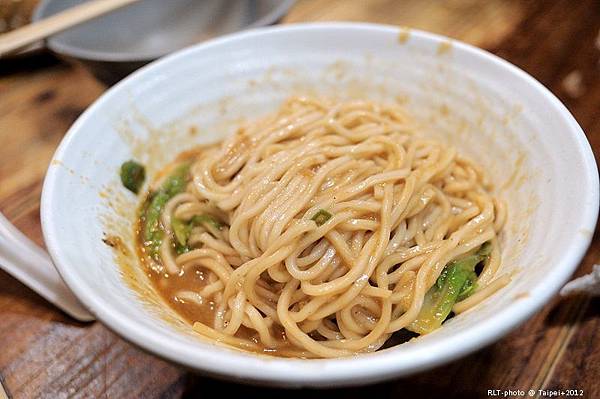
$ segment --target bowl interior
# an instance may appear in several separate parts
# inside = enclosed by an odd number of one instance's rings
[[[589,244],[597,215],[598,193],[597,171],[588,143],[575,121],[552,95],[525,73],[482,51],[433,35],[378,26],[350,24],[323,24],[264,29],[220,39],[181,52],[142,69],[110,90],[76,122],[56,153],[45,184],[42,205],[42,222],[49,249],[68,285],[98,317],[128,339],[153,352],[205,372],[242,380],[285,385],[314,385],[357,384],[413,373],[471,352],[510,330],[540,307],[571,274]],[[203,341],[158,300],[140,271],[133,253],[131,225],[139,200],[120,186],[117,170],[122,162],[133,157],[146,164],[150,175],[185,149],[202,142],[214,141],[232,132],[241,121],[272,111],[291,94],[401,102],[426,133],[448,142],[484,167],[498,194],[508,205],[508,222],[501,236],[503,271],[513,273],[513,282],[477,307],[448,321],[440,330],[397,347],[352,358],[309,361],[276,359],[243,353]],[[107,235],[121,236],[128,250],[116,254],[101,241]]]
[[[49,39],[49,45],[52,50],[79,58],[103,60],[150,60],[184,47],[203,41],[211,37],[225,34],[249,27],[270,24],[280,18],[291,5],[292,1],[262,0],[168,0],[144,0],[78,26],[56,35]],[[84,2],[84,0],[44,0],[35,14],[35,19],[41,19]]]

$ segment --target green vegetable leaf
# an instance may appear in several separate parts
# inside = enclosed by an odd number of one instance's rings
[[[186,253],[190,251],[190,248],[186,245],[181,245],[177,242],[175,245],[175,251],[177,255],[180,255]]]
[[[321,209],[310,219],[314,221],[315,221],[318,226],[321,226],[329,220],[332,216],[332,214],[323,209]]]
[[[473,271],[468,270],[467,273],[468,274],[465,282],[460,292],[456,302],[460,302],[470,296],[475,290],[477,286],[476,282],[477,280],[477,274]]]
[[[184,191],[188,180],[189,174],[189,163],[185,163],[177,167],[174,171],[163,183],[160,190],[166,193],[170,198]]]
[[[120,172],[120,176],[123,186],[132,192],[137,194],[142,186],[145,180],[145,170],[144,166],[133,160],[129,160],[121,165]]]
[[[215,228],[219,230],[223,229],[223,224],[211,215],[207,214],[202,214],[204,215],[196,215],[191,219],[191,223],[195,226],[201,225],[202,224],[207,223],[211,225]]]
[[[426,334],[440,327],[449,315],[455,303],[465,299],[475,291],[476,287],[477,275],[474,268],[482,261],[487,259],[491,251],[491,244],[485,243],[481,247],[475,254],[448,263],[438,278],[434,286],[429,290],[425,296],[423,305],[417,319],[406,328],[411,331],[421,334]]]
[[[482,256],[486,257],[490,255],[492,251],[492,246],[491,241],[486,241],[484,244],[483,243],[477,253],[481,256]]]
[[[164,235],[164,231],[160,223],[160,216],[165,205],[172,197],[184,191],[189,173],[189,164],[184,164],[177,167],[170,176],[166,178],[161,187],[155,192],[149,196],[142,216],[143,228],[144,245],[148,252],[148,255],[157,260],[159,251]]]
[[[172,218],[171,222],[171,226],[173,230],[176,239],[180,246],[184,246],[186,245],[192,228],[191,224],[186,223],[181,220],[177,218]]]
[[[207,214],[196,215],[187,222],[175,217],[171,218],[171,225],[175,238],[175,250],[177,254],[181,254],[189,252],[190,248],[187,244],[192,230],[195,227],[204,224],[209,224],[219,230],[223,228],[223,224],[212,216]]]
[[[160,191],[150,194],[144,214],[143,219],[144,245],[148,251],[149,255],[156,258],[161,244],[162,243],[163,231],[160,225],[160,215],[165,203],[167,202],[169,198],[167,194]]]

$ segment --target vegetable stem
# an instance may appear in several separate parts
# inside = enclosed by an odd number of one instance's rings
[[[426,293],[422,307],[417,319],[406,328],[411,331],[421,334],[426,334],[440,327],[450,314],[455,303],[466,298],[474,292],[476,288],[477,275],[474,268],[481,262],[488,259],[491,249],[491,244],[485,243],[480,248],[475,254],[448,263],[440,275],[432,288]]]
[[[149,195],[146,206],[143,211],[143,228],[144,246],[147,250],[149,256],[157,260],[159,251],[164,235],[164,231],[160,223],[160,216],[165,205],[172,197],[184,191],[189,173],[189,164],[182,164],[176,168],[174,172],[165,180],[160,188],[155,192]]]
[[[187,222],[185,222],[177,218],[172,218],[171,224],[176,240],[176,250],[178,254],[184,253],[189,251],[189,247],[186,245],[193,228],[202,224],[207,223],[220,230],[223,228],[223,225],[211,215],[203,214],[201,215],[196,215]]]

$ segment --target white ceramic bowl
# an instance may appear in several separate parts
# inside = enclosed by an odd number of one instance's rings
[[[282,26],[240,33],[194,46],[151,64],[109,90],[77,120],[58,148],[44,184],[41,212],[44,236],[51,256],[67,284],[96,317],[127,340],[155,354],[207,374],[241,381],[284,386],[320,386],[357,385],[411,374],[455,359],[494,341],[523,322],[551,298],[574,271],[590,243],[598,212],[598,173],[591,149],[579,125],[556,97],[526,73],[487,52],[432,34],[377,25],[337,23]],[[295,93],[402,102],[426,132],[446,140],[485,167],[500,196],[508,202],[509,218],[501,239],[504,270],[515,272],[513,282],[473,309],[448,321],[440,330],[405,344],[368,355],[328,360],[279,359],[227,349],[201,339],[171,311],[161,305],[139,271],[134,255],[117,254],[101,241],[106,234],[120,236],[132,252],[132,225],[138,200],[119,185],[118,168],[123,161],[133,157],[147,164],[151,174],[180,152],[199,142],[212,141],[232,132],[240,120],[275,110],[283,99]]]

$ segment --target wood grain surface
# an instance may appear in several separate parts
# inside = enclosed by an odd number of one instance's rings
[[[581,298],[562,299],[557,297],[521,327],[497,343],[456,362],[412,377],[363,388],[322,391],[288,391],[251,387],[204,378],[141,351],[119,338],[99,323],[81,324],[74,322],[7,274],[0,272],[0,380],[11,398],[158,398],[207,397],[215,391],[234,397],[312,397],[355,398],[367,396],[382,398],[420,397],[467,398],[487,397],[487,389],[580,389],[586,398],[600,398],[600,300]],[[448,35],[483,47],[523,68],[556,93],[573,113],[585,131],[598,159],[600,146],[600,2],[592,0],[568,1],[447,0],[368,1],[324,0],[299,0],[283,22],[338,20],[372,21],[420,28]],[[106,89],[81,68],[62,63],[47,54],[20,60],[0,61],[0,210],[38,244],[43,245],[39,221],[39,200],[42,180],[53,151],[70,125],[85,108]],[[600,262],[600,236],[596,233],[591,247],[576,274],[589,273],[593,264]]]

